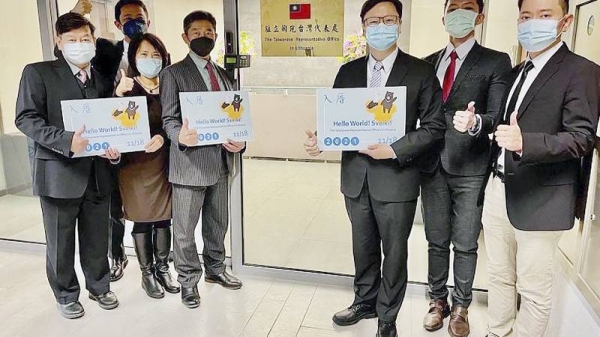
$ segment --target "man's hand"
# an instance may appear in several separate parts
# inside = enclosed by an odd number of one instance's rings
[[[119,83],[115,91],[115,92],[118,97],[122,97],[128,92],[132,91],[134,86],[134,81],[133,79],[126,76],[126,72],[122,69],[120,71],[121,74],[121,78]]]
[[[318,147],[318,139],[316,135],[311,131],[307,130],[306,134],[308,137],[304,144],[305,151],[310,155],[312,156],[316,156],[320,155],[321,151]]]
[[[510,120],[510,125],[500,125],[497,130],[495,134],[497,143],[500,147],[505,149],[509,151],[515,152],[519,154],[522,152],[523,144],[522,133],[517,121],[517,113],[516,111],[511,114]]]
[[[119,151],[116,149],[111,147],[106,150],[105,149],[105,154],[101,155],[100,156],[100,157],[108,159],[113,162],[121,160],[120,159],[121,155]]]
[[[150,141],[144,146],[146,153],[153,153],[161,149],[164,144],[164,138],[160,135],[154,135],[156,136],[152,137]]]
[[[190,129],[189,126],[189,121],[186,117],[186,119],[184,119],[183,125],[180,131],[179,136],[179,143],[183,145],[188,147],[197,145],[198,143],[198,134],[196,130],[194,129]]]
[[[392,159],[395,158],[395,153],[391,146],[386,144],[375,144],[369,146],[367,150],[363,150],[359,151],[359,153],[370,156],[372,158],[378,160]]]
[[[84,15],[90,14],[93,8],[93,5],[91,0],[78,0],[77,4],[75,6],[71,11],[72,12]]]
[[[236,142],[228,138],[228,142],[221,145],[229,152],[234,153],[239,153],[246,147],[246,143],[244,142]]]
[[[89,143],[88,139],[82,136],[86,129],[85,125],[83,125],[74,135],[71,142],[71,146],[70,150],[75,154],[80,153],[85,151]]]
[[[453,120],[454,128],[459,132],[464,133],[473,128],[475,124],[476,120],[475,113],[475,102],[469,102],[468,106],[466,111],[457,111],[454,116]]]

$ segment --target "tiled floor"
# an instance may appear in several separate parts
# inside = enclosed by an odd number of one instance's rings
[[[140,286],[140,273],[133,258],[123,279],[113,284],[112,288],[120,299],[121,306],[113,311],[104,311],[87,298],[87,291],[82,292],[81,300],[86,310],[86,316],[79,320],[71,321],[61,318],[55,307],[53,297],[45,276],[44,252],[26,252],[5,247],[0,245],[0,336],[13,337],[104,337],[109,336],[156,337],[160,336],[197,337],[228,337],[232,336],[281,337],[328,337],[333,336],[352,337],[375,336],[376,320],[364,321],[353,327],[339,328],[330,321],[332,314],[350,304],[353,296],[351,288],[273,280],[241,275],[245,285],[241,291],[229,291],[217,286],[201,283],[199,288],[203,303],[199,309],[189,310],[181,305],[179,296],[167,294],[164,299],[154,300],[147,297]],[[424,337],[448,336],[445,329],[435,333],[427,333],[421,326],[422,317],[427,312],[427,301],[423,287],[410,287],[397,323],[401,336]],[[475,302],[469,310],[473,336],[485,336],[485,303]]]

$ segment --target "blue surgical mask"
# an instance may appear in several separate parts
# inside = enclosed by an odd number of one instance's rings
[[[379,25],[372,27],[367,27],[366,32],[366,38],[369,45],[372,48],[379,51],[384,51],[388,49],[398,42],[399,34],[399,25],[394,25],[390,26],[380,23]]]
[[[518,25],[518,40],[527,52],[538,52],[543,50],[550,46],[558,38],[558,28],[559,20],[542,19],[531,19]]]
[[[470,10],[458,9],[445,15],[445,29],[452,37],[457,38],[463,38],[467,36],[474,31],[478,13]]]
[[[96,51],[95,45],[91,42],[84,43],[64,43],[63,46],[62,53],[65,59],[75,65],[83,65],[88,63],[95,57]]]
[[[123,34],[132,39],[146,33],[148,29],[146,21],[142,19],[135,19],[133,20],[127,21],[123,26]]]
[[[140,58],[136,60],[136,64],[137,68],[141,75],[147,78],[151,79],[156,78],[162,69],[162,59],[146,58]]]

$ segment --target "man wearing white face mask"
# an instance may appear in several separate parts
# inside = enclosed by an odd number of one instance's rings
[[[448,330],[452,337],[464,337],[469,335],[468,309],[472,299],[472,289],[477,262],[478,240],[481,229],[482,206],[476,204],[485,177],[491,144],[489,137],[498,118],[506,83],[504,76],[511,68],[510,57],[506,54],[482,47],[475,39],[475,28],[484,22],[484,0],[446,0],[444,22],[446,30],[450,36],[450,43],[443,49],[424,59],[436,67],[438,80],[442,86],[444,111],[447,127],[445,138],[423,159],[422,178],[422,191],[423,213],[426,236],[429,244],[428,265],[430,308],[424,319],[424,328],[429,331],[435,331],[443,327],[444,318],[451,315]],[[450,265],[450,243],[454,248],[454,290],[452,294],[452,311],[448,302],[449,291],[447,287]]]
[[[489,280],[488,302],[489,336],[539,337],[544,335],[550,314],[555,255],[561,235],[574,226],[582,158],[592,150],[597,127],[599,107],[600,69],[597,65],[571,52],[561,40],[562,33],[568,30],[573,21],[567,0],[519,0],[518,39],[528,55],[526,60],[508,75],[508,84],[502,108],[502,121],[495,132],[489,171],[492,175],[485,191],[483,222]],[[517,293],[521,295],[521,307],[517,312]]]
[[[100,307],[107,310],[116,308],[119,303],[116,297],[110,290],[110,278],[108,258],[106,254],[108,247],[108,223],[111,177],[107,158],[116,163],[120,156],[116,149],[108,149],[103,157],[72,158],[75,154],[83,152],[89,144],[85,136],[85,125],[76,132],[64,131],[61,101],[66,100],[104,98],[112,96],[112,85],[89,65],[95,54],[94,26],[83,16],[70,12],[58,18],[56,25],[58,49],[62,52],[58,60],[27,65],[23,72],[17,103],[15,125],[26,135],[35,142],[33,173],[33,192],[40,197],[47,243],[47,276],[62,316],[72,319],[82,317],[84,310],[79,300],[80,288],[74,266],[76,229],[78,234],[80,259],[90,299],[97,301]]]
[[[362,8],[361,17],[369,46],[370,55],[343,65],[339,71],[334,84],[334,88],[398,87],[407,86],[406,117],[406,135],[391,145],[374,145],[359,152],[343,152],[342,159],[341,187],[352,226],[355,277],[354,281],[355,299],[350,307],[335,314],[332,320],[338,325],[353,325],[363,319],[379,317],[377,337],[397,337],[396,319],[403,302],[408,279],[407,270],[408,240],[414,219],[419,191],[420,168],[418,159],[443,137],[445,126],[441,108],[442,104],[440,86],[432,66],[399,50],[397,44],[399,37],[403,6],[399,0],[367,0]],[[311,155],[319,155],[316,135],[308,130],[304,149]]]

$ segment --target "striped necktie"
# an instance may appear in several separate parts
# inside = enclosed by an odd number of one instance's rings
[[[369,86],[371,88],[381,87],[382,83],[383,75],[382,73],[383,69],[383,65],[381,62],[377,62],[374,67]]]

